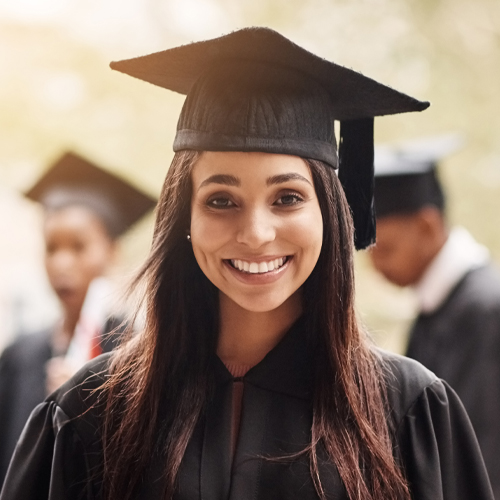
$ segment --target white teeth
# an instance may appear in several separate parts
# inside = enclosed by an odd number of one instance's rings
[[[259,264],[257,263],[253,263],[252,261],[249,266],[249,273],[254,273],[252,274],[259,273]]]
[[[238,270],[253,274],[261,274],[269,272],[279,268],[283,266],[286,261],[286,257],[278,258],[268,262],[251,262],[239,260],[232,259],[231,262],[232,266]]]

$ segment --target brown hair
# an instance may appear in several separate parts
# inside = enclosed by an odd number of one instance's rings
[[[145,285],[146,322],[143,333],[132,339],[115,353],[108,380],[104,387],[107,400],[103,432],[103,479],[104,495],[107,500],[132,498],[154,451],[158,432],[164,432],[166,499],[173,497],[177,473],[188,443],[205,404],[211,384],[210,359],[216,349],[218,326],[218,292],[198,267],[186,237],[190,222],[191,170],[201,153],[185,151],[176,154],[166,178],[159,203],[151,253],[134,283]],[[309,454],[311,474],[319,497],[326,498],[318,475],[317,448],[323,446],[337,467],[351,500],[410,500],[410,495],[405,480],[394,459],[385,400],[384,377],[376,355],[357,323],[354,312],[353,249],[352,219],[341,185],[333,169],[318,161],[306,160],[311,171],[323,218],[324,227],[323,246],[317,265],[304,285],[305,308],[309,331],[318,332],[311,445],[304,452]],[[168,406],[167,421],[159,428],[159,414],[164,405]]]

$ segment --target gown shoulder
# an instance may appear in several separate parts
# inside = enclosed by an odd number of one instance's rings
[[[417,362],[379,350],[380,358],[387,378],[388,404],[394,430],[394,453],[408,481],[413,500],[494,500],[476,439],[467,415],[459,399],[450,387]],[[11,464],[0,500],[100,500],[100,479],[97,475],[102,457],[99,438],[100,416],[102,412],[99,388],[107,378],[110,355],[103,355],[88,364],[69,381],[35,409],[22,435]],[[285,398],[291,406],[287,411],[297,411],[296,398]],[[304,420],[304,415],[296,414],[293,422]],[[269,392],[268,397],[275,398],[274,392]]]
[[[99,478],[94,474],[99,468],[101,456],[99,430],[102,411],[99,388],[106,379],[111,354],[104,354],[89,362],[67,382],[34,409],[22,433],[12,459],[0,496],[0,500],[74,500],[99,498]]]
[[[477,499],[493,499],[494,497],[476,436],[471,423],[463,405],[456,393],[446,382],[440,379],[418,362],[408,358],[383,351],[379,351],[386,375],[388,407],[392,418],[395,454],[402,466],[414,499],[456,500]]]

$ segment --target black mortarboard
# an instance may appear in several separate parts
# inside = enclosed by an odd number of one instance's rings
[[[59,158],[25,195],[29,198],[39,202],[48,210],[61,208],[74,205],[82,205],[93,211],[104,223],[111,237],[115,238],[121,235],[147,212],[156,205],[156,200],[150,196],[138,190],[127,182],[104,170],[87,160],[73,153],[69,152]]]
[[[375,206],[377,218],[395,214],[407,214],[415,212],[425,206],[434,206],[444,211],[445,197],[437,173],[437,165],[440,160],[458,150],[463,144],[462,136],[455,134],[449,134],[406,142],[391,146],[378,146],[375,150]]]
[[[335,168],[340,165],[339,174],[353,215],[357,248],[364,248],[374,242],[375,232],[373,208],[373,117],[426,109],[429,103],[416,100],[353,71],[323,59],[305,50],[273,30],[265,28],[246,28],[215,39],[182,46],[137,58],[111,63],[112,68],[162,87],[187,95],[179,120],[173,150],[254,151],[288,154],[324,161]],[[341,120],[340,148],[337,156],[333,120]]]

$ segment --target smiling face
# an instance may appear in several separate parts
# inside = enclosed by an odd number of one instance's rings
[[[200,158],[192,170],[191,241],[196,260],[204,273],[223,295],[244,309],[257,312],[271,311],[288,302],[295,308],[300,301],[299,289],[314,269],[321,250],[323,231],[322,217],[309,168],[301,158],[295,156],[261,153],[219,152],[205,152]]]
[[[45,263],[49,280],[67,313],[78,316],[90,283],[95,278],[104,274],[113,259],[115,246],[99,219],[88,209],[78,206],[70,206],[48,213],[45,220],[44,233],[46,246]]]

